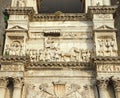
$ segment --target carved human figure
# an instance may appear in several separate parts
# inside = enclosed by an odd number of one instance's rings
[[[45,59],[45,52],[44,51],[40,49],[39,52],[39,59],[40,61],[44,61]]]
[[[45,59],[46,61],[50,61],[51,59],[51,54],[49,49],[46,49],[45,52]]]

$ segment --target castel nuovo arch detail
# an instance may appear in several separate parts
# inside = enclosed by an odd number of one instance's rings
[[[0,98],[120,98],[120,58],[118,55],[118,50],[116,36],[117,29],[114,26],[114,20],[117,6],[111,4],[111,0],[79,0],[80,4],[79,9],[77,7],[77,13],[75,9],[71,10],[71,4],[68,10],[66,5],[66,9],[62,9],[57,10],[49,8],[53,4],[49,5],[45,3],[50,0],[12,0],[11,7],[5,9],[5,11],[9,17],[7,23],[7,27],[5,33],[5,40],[4,47],[3,56],[0,57]],[[54,3],[54,0],[50,1]],[[64,1],[68,2],[67,0]],[[77,0],[74,1],[78,2]]]

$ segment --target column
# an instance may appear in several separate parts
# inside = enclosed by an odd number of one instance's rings
[[[8,80],[5,78],[0,78],[0,98],[5,98],[6,91],[7,83],[8,85]]]
[[[22,93],[20,92],[22,92],[23,80],[22,78],[14,78],[13,82],[14,80],[14,85],[13,98],[21,98],[22,97]]]
[[[110,98],[109,96],[108,89],[107,91],[108,87],[107,89],[108,83],[109,82],[106,78],[105,80],[97,80],[97,85],[99,89],[99,94],[100,98]]]
[[[115,91],[116,98],[120,98],[120,79],[118,80],[113,80],[113,83]]]
[[[111,0],[103,0],[103,5],[108,6],[112,5],[111,4]]]

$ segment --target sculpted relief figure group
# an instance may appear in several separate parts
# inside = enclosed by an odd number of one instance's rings
[[[24,55],[23,50],[23,44],[22,46],[21,42],[17,41],[13,41],[10,45],[8,44],[6,45],[5,54],[6,55],[16,55],[23,56]]]
[[[26,53],[24,53],[24,47],[20,41],[13,41],[12,44],[8,45],[6,45],[5,54],[6,55],[10,55],[25,56],[25,55],[30,56],[32,62],[44,61],[48,61],[48,62],[52,61],[52,62],[56,61],[60,62],[59,61],[67,62],[68,61],[76,61],[89,62],[89,60],[91,56],[92,50],[86,49],[80,49],[75,47],[71,47],[71,49],[68,49],[67,52],[65,52],[61,51],[60,47],[60,43],[58,42],[55,41],[57,40],[52,40],[47,38],[46,40],[45,38],[44,49],[38,49],[30,48],[26,49]]]
[[[98,41],[99,49],[98,47],[99,51],[98,49],[98,55],[101,56],[117,56],[117,50],[115,44],[115,39],[114,38],[110,38],[102,39],[104,38],[99,38]]]
[[[54,84],[50,85],[46,83],[42,84],[41,83],[39,87],[32,84],[30,84],[26,87],[28,87],[27,90],[28,90],[26,96],[26,98],[89,98],[89,94],[90,86],[84,85],[86,86],[81,87],[80,85],[76,84],[68,84],[70,85],[66,84],[68,85],[61,83],[62,84],[58,83],[60,84]]]

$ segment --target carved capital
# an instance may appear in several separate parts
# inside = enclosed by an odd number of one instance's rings
[[[106,89],[108,85],[109,79],[100,79],[98,80],[97,81],[97,86],[102,89]]]
[[[17,77],[13,79],[15,89],[16,88],[21,88],[23,85],[23,78],[19,77]]]
[[[1,77],[0,80],[0,87],[7,87],[8,81],[8,79],[4,77]]]
[[[120,91],[120,79],[116,79],[112,80],[113,82],[113,83],[115,90]]]

